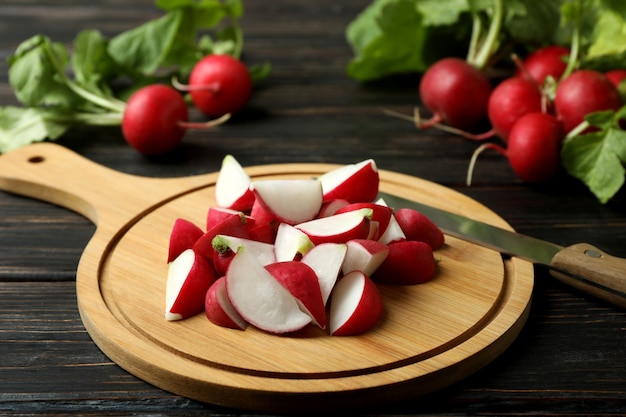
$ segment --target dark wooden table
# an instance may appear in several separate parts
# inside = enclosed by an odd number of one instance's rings
[[[479,163],[472,188],[464,185],[468,161],[477,144],[436,131],[418,132],[410,123],[383,115],[381,107],[409,113],[418,102],[416,77],[404,77],[360,86],[344,74],[351,53],[343,35],[347,23],[369,2],[365,0],[335,1],[247,1],[243,25],[246,36],[245,56],[250,62],[271,61],[274,72],[253,97],[248,110],[231,122],[221,138],[198,131],[189,131],[183,147],[167,158],[148,160],[127,146],[117,128],[76,129],[58,142],[99,163],[132,174],[163,177],[216,172],[225,153],[234,154],[243,165],[295,162],[350,163],[373,157],[380,167],[428,179],[466,194],[492,208],[519,231],[562,244],[590,242],[617,256],[626,257],[626,195],[621,193],[611,202],[602,206],[580,183],[563,175],[552,183],[534,187],[519,182],[501,156],[484,153]],[[95,229],[88,220],[66,209],[0,191],[0,415],[220,415],[249,414],[197,402],[162,391],[130,375],[108,359],[91,340],[81,322],[76,305],[75,272],[80,255]],[[356,412],[377,415],[626,415],[626,312],[591,298],[552,279],[545,269],[537,268],[534,298],[528,322],[512,346],[491,364],[465,380],[435,394]],[[110,36],[159,15],[151,0],[56,0],[52,2],[4,0],[0,6],[0,105],[17,104],[7,80],[6,59],[21,41],[39,32],[68,45],[80,29],[95,28]]]

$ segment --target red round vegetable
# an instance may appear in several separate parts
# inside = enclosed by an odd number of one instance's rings
[[[490,82],[486,75],[481,71],[467,62],[459,58],[445,58],[436,62],[424,73],[419,86],[419,93],[423,104],[434,114],[430,122],[426,122],[422,127],[428,127],[440,122],[444,122],[455,128],[469,130],[475,127],[479,123],[487,119],[487,105],[492,89]]]
[[[505,141],[508,139],[509,133],[515,122],[523,115],[532,112],[541,112],[543,99],[542,94],[536,82],[523,77],[514,77],[505,80],[495,87],[489,99],[488,106],[488,116],[492,126],[496,134]]]
[[[559,80],[566,70],[567,64],[567,60],[570,54],[570,49],[562,46],[554,45],[550,45],[536,50],[526,57],[521,64],[522,68],[518,69],[517,75],[525,76],[529,76],[539,84],[543,84],[545,80],[548,76],[552,76],[554,79]]]
[[[507,157],[510,165],[521,180],[530,183],[544,182],[555,176],[561,166],[560,159],[561,145],[565,135],[562,123],[553,115],[539,112],[527,113],[519,118],[510,131],[509,139],[506,148],[494,143],[489,143],[482,145],[474,152],[468,173],[468,185],[471,181],[471,176],[474,164],[478,155],[486,149],[493,149]]]
[[[605,75],[613,84],[616,88],[618,88],[622,80],[626,79],[626,69],[614,69],[616,70],[611,70],[605,73]]]
[[[146,155],[158,155],[169,151],[179,145],[185,132],[184,123],[188,122],[188,108],[181,94],[173,88],[166,85],[157,84],[144,87],[135,92],[128,101],[123,116],[121,127],[125,139],[133,148]]]
[[[606,76],[599,72],[591,70],[576,70],[557,85],[554,103],[557,115],[563,122],[566,132],[569,132],[584,121],[584,117],[588,114],[599,111],[606,110],[617,110],[622,106],[622,102],[618,90]]]
[[[253,82],[247,67],[239,60],[229,55],[208,55],[200,60],[195,66],[190,74],[188,90],[195,106],[206,115],[212,117],[219,117],[229,113],[234,113],[242,109],[250,99],[253,89]]]

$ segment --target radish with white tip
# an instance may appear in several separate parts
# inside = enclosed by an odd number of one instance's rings
[[[369,159],[358,163],[345,165],[323,174],[318,178],[322,184],[324,196],[324,201],[330,201],[336,199],[344,199],[351,203],[368,202],[372,201],[377,197],[379,188],[379,173],[376,165],[373,159]]]
[[[302,311],[308,314],[316,325],[323,329],[326,327],[326,313],[320,287],[316,273],[311,267],[304,263],[299,261],[287,261],[275,263],[265,266],[265,269],[271,273],[273,277],[285,287],[296,299]]]
[[[369,277],[385,260],[389,252],[388,246],[374,240],[366,239],[356,239],[347,242],[347,252],[341,268],[343,274],[347,274],[352,271],[359,270]]]
[[[331,297],[329,319],[329,333],[334,336],[349,336],[361,334],[373,328],[379,321],[383,313],[383,303],[382,298],[375,284],[362,271],[353,271],[341,278],[336,284]]]
[[[255,198],[253,193],[250,189],[251,179],[236,159],[231,155],[226,155],[223,159],[221,167],[216,181],[215,190],[215,197],[217,205],[221,207],[244,211],[251,209]]]
[[[374,203],[363,202],[361,203],[352,203],[337,210],[335,214],[345,213],[344,212],[366,208],[372,209],[371,223],[376,226],[370,233],[369,239],[377,240],[386,230],[393,214],[393,209],[385,205]]]
[[[206,258],[198,255],[191,249],[187,249],[180,254],[176,259],[169,264],[165,296],[166,300],[165,316],[166,320],[171,321],[180,320],[191,317],[202,312],[204,308],[206,292],[215,281],[216,277],[213,268]]]
[[[399,224],[394,216],[392,216],[386,229],[378,239],[381,243],[385,244],[389,244],[395,242],[406,240],[406,236],[403,231]],[[381,198],[376,201],[376,204],[387,206],[387,203]]]
[[[276,180],[263,180],[255,181],[251,184],[251,188],[260,204],[282,222],[290,224],[295,224],[310,220],[316,217],[321,209],[323,196],[321,183],[314,179],[278,179]]]
[[[233,306],[245,320],[259,329],[275,334],[280,334],[297,331],[308,325],[312,320],[310,316],[301,310],[295,297],[265,269],[257,259],[242,246],[232,259],[226,275],[226,287],[228,296]]]
[[[323,243],[315,246],[302,257],[301,261],[311,267],[315,272],[317,276],[324,304],[327,304],[328,299],[341,271],[341,266],[343,263],[347,250],[347,245],[343,243]]]
[[[353,239],[363,239],[368,237],[370,230],[370,222],[372,214],[372,209],[364,208],[334,215],[329,217],[319,218],[306,222],[295,225],[296,228],[308,235],[312,242],[316,245],[323,243],[344,243]]]
[[[208,319],[213,323],[219,326],[229,328],[240,330],[245,330],[248,324],[232,305],[226,291],[225,281],[225,277],[219,277],[206,293],[205,304],[205,313]]]
[[[314,245],[308,235],[293,226],[286,223],[281,223],[278,228],[274,244],[275,257],[277,262],[288,261],[299,259],[311,249]]]

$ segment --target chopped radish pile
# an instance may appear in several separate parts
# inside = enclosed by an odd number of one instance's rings
[[[383,299],[375,283],[408,285],[425,283],[436,276],[437,266],[433,252],[444,245],[444,236],[440,229],[423,214],[408,208],[394,209],[378,198],[379,176],[375,162],[371,159],[338,168],[313,179],[252,180],[234,157],[228,154],[223,161],[215,189],[217,206],[209,208],[204,229],[186,219],[178,218],[172,227],[167,261],[169,265],[166,296],[166,320],[181,320],[204,312],[211,322],[221,327],[244,330],[250,325],[272,334],[285,334],[300,330],[310,325],[325,329],[329,335],[346,336],[361,334],[373,328],[384,313]]]

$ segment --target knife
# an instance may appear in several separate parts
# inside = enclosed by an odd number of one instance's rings
[[[405,207],[417,210],[432,220],[445,234],[498,251],[507,256],[517,257],[548,268],[554,277],[573,287],[618,306],[626,309],[626,259],[612,256],[587,243],[580,243],[565,247],[539,239],[507,230],[405,198],[381,192],[379,195],[389,207],[396,208]]]

